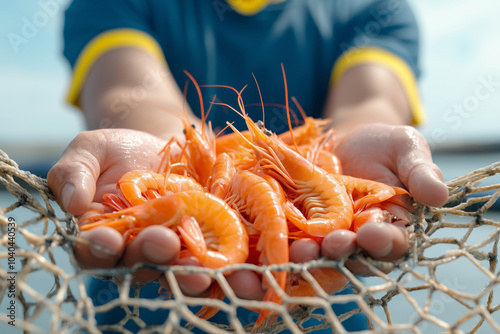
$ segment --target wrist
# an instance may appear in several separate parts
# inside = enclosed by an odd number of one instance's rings
[[[343,106],[330,113],[332,121],[332,127],[335,128],[338,135],[342,136],[354,129],[363,125],[378,123],[390,125],[406,125],[410,124],[411,120],[406,113],[399,110],[391,103],[387,100],[382,98],[372,98],[359,103]]]

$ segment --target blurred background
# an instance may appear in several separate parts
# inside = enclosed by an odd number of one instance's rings
[[[476,168],[500,160],[500,83],[500,42],[498,36],[500,29],[500,3],[496,0],[478,0],[473,2],[464,0],[420,0],[411,2],[421,26],[422,40],[422,65],[423,75],[420,82],[421,97],[427,110],[427,122],[419,129],[424,133],[435,153],[436,162],[441,166],[447,180],[463,174]],[[0,40],[0,101],[2,117],[0,136],[0,147],[25,168],[39,175],[44,175],[49,167],[56,161],[66,146],[80,131],[84,130],[83,118],[78,110],[65,103],[65,96],[70,78],[70,68],[62,54],[62,36],[63,12],[71,0],[28,0],[18,1],[0,0],[0,30],[3,36]]]

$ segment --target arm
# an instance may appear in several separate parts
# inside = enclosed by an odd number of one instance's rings
[[[328,118],[333,121],[333,125],[340,133],[344,133],[357,125],[377,122],[386,124],[397,125],[404,125],[411,124],[412,115],[409,103],[404,90],[397,77],[386,68],[377,64],[364,64],[350,69],[344,74],[336,85],[332,85],[324,113],[324,118]]]
[[[128,47],[111,50],[98,58],[90,69],[83,85],[79,100],[89,128],[98,130],[84,132],[78,135],[68,147],[61,158],[48,174],[48,184],[67,211],[86,219],[90,214],[89,209],[105,211],[101,203],[103,194],[116,192],[116,184],[121,175],[132,170],[158,170],[160,159],[158,153],[173,135],[182,134],[183,125],[181,121],[183,102],[183,96],[166,67],[150,54],[142,50]],[[180,241],[176,234],[163,226],[153,226],[144,230],[129,244],[125,246],[122,235],[110,228],[100,227],[80,235],[81,242],[75,244],[75,254],[82,267],[112,267],[120,263],[130,266],[138,262],[148,262],[158,264],[197,264],[188,258],[182,259],[179,263]],[[182,279],[181,286],[186,293],[196,295],[206,290],[211,284],[210,277],[203,275],[191,275],[190,280]],[[134,281],[147,282],[160,278],[160,272],[145,269],[135,272]],[[199,121],[187,110],[191,122]],[[174,110],[178,116],[166,111],[162,107]],[[113,129],[99,129],[107,126]],[[151,73],[160,73],[156,77]]]
[[[398,77],[387,68],[378,64],[364,64],[348,69],[332,89],[325,111],[325,116],[333,120],[334,127],[338,129],[339,142],[335,152],[342,162],[344,173],[383,182],[408,189],[412,197],[423,204],[435,206],[443,205],[449,196],[439,168],[432,162],[431,152],[423,136],[413,128],[406,125],[411,123],[412,115],[409,99]],[[389,261],[397,260],[406,254],[408,249],[408,238],[406,230],[398,225],[371,223],[363,226],[356,234],[350,231],[334,231],[325,238],[321,246],[323,255],[333,259],[338,259],[355,251],[356,247],[364,248],[375,259]],[[348,262],[349,268],[360,275],[370,273],[358,263]],[[409,214],[395,206],[392,213],[410,220]]]
[[[193,115],[188,106],[183,102],[184,98],[168,68],[154,57],[143,50],[132,48],[120,48],[108,52],[98,59],[90,70],[83,86],[80,98],[80,102],[89,129],[96,129],[109,127],[134,129],[150,133],[164,139],[168,139],[175,134],[180,134],[183,127],[181,119],[184,116],[182,112],[184,106],[192,123],[198,124],[202,122]]]

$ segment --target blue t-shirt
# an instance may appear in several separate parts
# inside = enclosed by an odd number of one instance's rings
[[[387,66],[399,77],[409,96],[416,124],[423,120],[413,79],[418,76],[418,32],[414,16],[408,4],[402,0],[336,0],[290,0],[270,4],[254,15],[242,15],[224,1],[190,0],[176,1],[154,0],[126,0],[118,2],[114,0],[75,0],[67,10],[64,32],[65,42],[64,54],[76,71],[69,100],[77,104],[80,87],[90,66],[103,53],[115,47],[132,46],[143,48],[147,38],[158,45],[160,57],[164,58],[177,83],[182,88],[188,78],[183,71],[187,70],[202,85],[229,85],[239,90],[248,85],[243,94],[247,112],[256,121],[262,118],[260,99],[252,74],[256,76],[266,108],[266,128],[279,133],[288,130],[285,109],[278,105],[285,105],[284,81],[280,64],[283,63],[287,77],[289,96],[295,96],[308,115],[321,118],[329,87],[349,68],[363,62],[377,62]],[[225,127],[227,121],[235,121],[238,128],[245,129],[243,120],[228,108],[218,106],[212,111],[208,119],[217,128]],[[215,94],[218,100],[233,106],[237,106],[236,93],[224,88],[202,88],[206,107]],[[200,116],[199,101],[192,85],[188,92],[187,100],[196,115]],[[103,43],[111,46],[102,48]]]

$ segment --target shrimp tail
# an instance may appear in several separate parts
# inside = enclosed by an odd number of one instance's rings
[[[207,252],[207,245],[204,237],[200,227],[198,223],[195,218],[191,216],[185,215],[182,219],[180,226],[177,227],[182,239],[186,245],[188,249],[194,256],[202,261],[206,258]]]
[[[196,315],[197,316],[201,319],[207,320],[213,317],[219,310],[219,308],[212,306],[204,305],[198,312]],[[221,300],[221,301],[225,298],[225,294],[220,286],[217,282],[214,282],[209,296],[208,298]]]
[[[263,326],[267,327],[267,324],[271,324],[276,322],[278,318],[278,314],[269,309],[264,309],[260,311],[259,316],[254,325],[253,332]],[[273,302],[277,304],[281,304],[281,298],[272,287],[269,287],[266,293],[264,300]],[[280,287],[285,287],[287,279],[287,271],[282,271],[277,274],[277,282]]]

